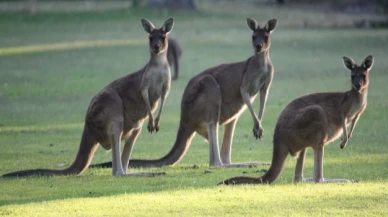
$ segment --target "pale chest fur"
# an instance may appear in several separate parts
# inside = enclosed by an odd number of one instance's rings
[[[359,102],[354,106],[349,108],[349,109],[345,115],[346,119],[345,120],[347,125],[350,124],[357,114],[361,115],[360,113],[364,110],[366,106],[366,101],[365,103]]]
[[[354,119],[356,115],[361,115],[361,114],[365,109],[367,104],[366,97],[361,95],[355,96],[354,95],[351,97],[349,97],[347,101],[346,101],[342,104],[343,108],[343,114],[345,117],[346,124],[350,124],[353,119]]]
[[[248,91],[252,99],[253,100],[262,87],[266,86],[272,81],[270,81],[272,77],[272,68],[267,64],[264,65],[252,70],[249,77],[248,81],[249,83],[248,87],[249,87]]]
[[[167,93],[169,90],[171,80],[170,69],[170,68],[168,64],[163,64],[165,65],[161,65],[147,66],[145,69],[142,80],[142,89],[147,88],[148,90],[150,101],[157,100],[161,95],[164,89]]]

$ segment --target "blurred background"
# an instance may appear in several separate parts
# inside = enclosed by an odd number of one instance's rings
[[[226,4],[248,4],[254,7],[261,7],[265,6],[297,8],[304,10],[314,10],[323,12],[328,14],[333,13],[355,14],[364,16],[367,15],[376,15],[368,18],[363,17],[355,20],[353,24],[357,27],[371,28],[385,26],[387,25],[383,17],[388,14],[388,0],[207,0],[117,0],[11,0],[0,0],[0,11],[7,12],[21,12],[30,14],[34,14],[44,12],[74,12],[99,11],[121,9],[138,9],[151,8],[163,10],[166,9],[171,10],[200,11],[205,4],[212,4],[219,9]],[[303,25],[318,25],[309,22],[309,20],[304,20]],[[333,23],[332,26],[341,25]]]

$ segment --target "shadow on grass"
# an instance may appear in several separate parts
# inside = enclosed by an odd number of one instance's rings
[[[162,171],[166,172],[166,176],[154,177],[115,177],[111,176],[110,169],[89,169],[83,175],[75,176],[41,177],[17,178],[1,178],[3,197],[0,201],[1,205],[34,203],[45,201],[58,200],[72,198],[90,198],[110,196],[125,194],[148,193],[155,193],[169,191],[176,191],[186,189],[202,189],[215,187],[217,183],[227,178],[234,176],[250,176],[257,177],[262,175],[264,170],[269,168],[264,166],[252,168],[227,169],[221,168],[209,168],[205,165],[194,166],[181,164],[177,166],[172,166],[160,168],[134,169],[130,168],[130,172],[147,171]],[[388,173],[388,169],[381,169],[381,165],[386,164],[386,160],[379,158],[375,158],[375,160],[366,162],[367,158],[352,159],[340,162],[327,160],[324,165],[325,173],[325,178],[341,178],[357,180],[361,182],[370,181],[378,181],[387,180]],[[287,161],[287,167],[273,185],[274,187],[280,185],[295,185],[292,181],[294,162]],[[311,164],[307,164],[305,170],[307,175],[312,171]]]

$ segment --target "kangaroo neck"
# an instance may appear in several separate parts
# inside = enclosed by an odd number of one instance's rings
[[[348,111],[344,113],[350,112],[352,110],[358,110],[366,106],[367,102],[367,92],[368,92],[367,88],[365,88],[361,91],[358,91],[354,89],[351,89],[351,90],[347,92],[346,91],[341,103],[341,107],[343,107],[343,111]]]
[[[166,50],[168,49],[166,49],[162,51],[157,54],[151,51],[150,52],[150,59],[149,63],[152,65],[162,65],[167,62],[167,54]]]
[[[259,53],[255,53],[254,58],[253,57],[254,61],[252,61],[260,67],[267,66],[270,61],[269,54],[269,50],[265,50],[265,51]]]
[[[367,86],[366,88],[365,88],[360,91],[354,90],[353,88],[349,91],[349,95],[358,99],[362,102],[363,102],[363,104],[367,102],[368,88]]]

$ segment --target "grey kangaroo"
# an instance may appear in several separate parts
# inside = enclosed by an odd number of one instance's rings
[[[168,42],[167,59],[170,66],[174,68],[174,75],[172,79],[175,80],[177,80],[179,76],[180,66],[180,65],[179,61],[182,54],[182,49],[177,40],[170,38],[169,37]]]
[[[130,160],[130,166],[162,166],[175,164],[181,160],[190,146],[191,140],[196,132],[209,141],[210,145],[209,158],[210,158],[209,165],[214,166],[235,167],[252,165],[252,163],[244,164],[232,164],[231,160],[232,142],[235,126],[238,119],[247,106],[254,122],[253,131],[254,137],[261,139],[263,135],[263,129],[261,123],[269,89],[273,78],[274,70],[269,54],[269,50],[271,43],[270,37],[275,28],[277,23],[276,19],[269,20],[264,27],[261,28],[254,19],[248,18],[247,21],[248,26],[253,32],[251,39],[254,51],[254,55],[242,62],[228,63],[209,68],[191,79],[186,86],[181,103],[181,115],[179,128],[177,134],[175,143],[169,153],[160,159],[154,160]],[[224,136],[221,151],[221,155],[218,146],[218,125],[225,125]],[[251,103],[255,98],[258,93],[260,93],[260,107],[258,117],[254,111]],[[108,162],[100,164],[94,165],[92,167],[110,167],[112,163]]]
[[[167,61],[168,33],[173,29],[173,17],[164,22],[163,26],[159,29],[155,28],[151,22],[145,19],[141,19],[142,26],[149,35],[150,60],[143,68],[136,72],[124,76],[114,81],[109,84],[93,97],[86,114],[84,128],[80,145],[76,158],[69,168],[61,170],[41,169],[27,170],[14,172],[3,175],[3,177],[41,175],[39,176],[80,174],[87,169],[96,150],[99,144],[106,150],[112,149],[112,159],[113,163],[112,172],[113,176],[134,175],[159,175],[164,173],[138,173],[126,174],[129,160],[132,148],[142,128],[144,120],[148,117],[148,129],[149,133],[158,132],[160,118],[165,100],[169,92],[171,79],[169,66]],[[160,98],[160,108],[155,119],[152,113],[156,108]],[[125,140],[123,152],[120,158],[120,144],[121,140]]]
[[[351,84],[351,91],[341,92],[315,93],[297,98],[287,105],[278,118],[273,137],[273,154],[272,163],[267,173],[262,176],[257,178],[251,177],[234,177],[224,181],[219,184],[253,184],[272,183],[280,174],[282,170],[288,154],[297,157],[297,160],[294,177],[294,181],[335,182],[351,182],[350,180],[340,179],[324,179],[323,174],[323,167],[324,147],[342,135],[341,149],[345,148],[346,145],[351,136],[357,122],[367,105],[367,99],[369,79],[369,72],[372,67],[374,60],[372,56],[368,56],[359,67],[350,57],[343,57],[345,67],[350,70]],[[303,174],[303,169],[306,150],[310,146],[314,152],[314,167],[313,178],[304,179]],[[348,132],[348,126],[351,126]]]

